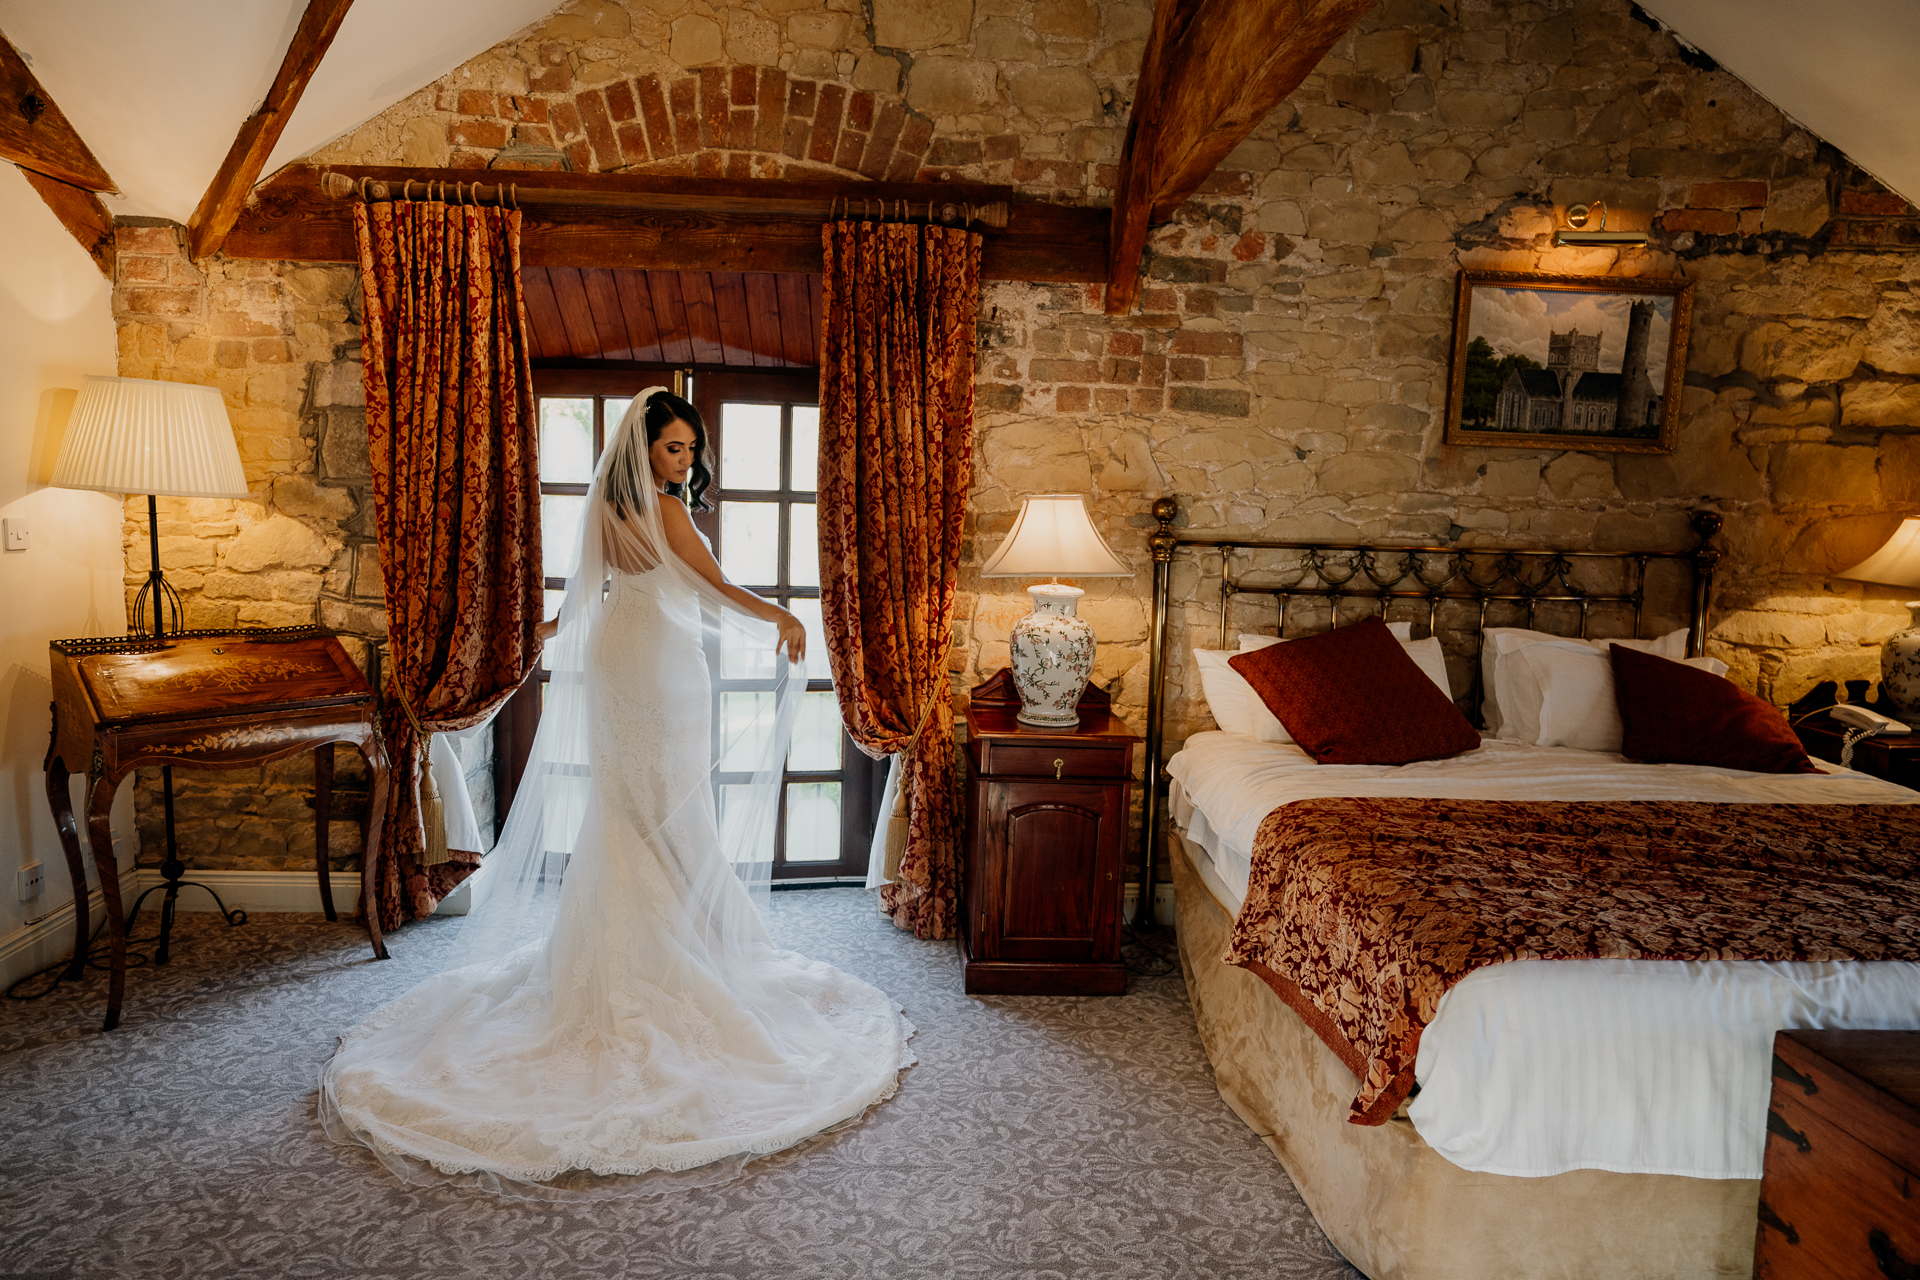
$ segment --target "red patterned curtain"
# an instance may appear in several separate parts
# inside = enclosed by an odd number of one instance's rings
[[[981,236],[953,228],[839,222],[825,226],[821,375],[821,468],[818,513],[826,641],[846,728],[863,750],[876,757],[909,751],[903,775],[909,826],[897,882],[882,888],[882,904],[897,924],[923,938],[948,938],[957,930],[961,866],[956,837],[953,734],[948,663],[964,513],[972,478],[974,358]]]
[[[353,205],[365,302],[364,371],[376,534],[386,594],[389,656],[385,665],[383,723],[394,779],[377,865],[362,869],[375,880],[383,929],[426,915],[478,866],[479,850],[451,850],[429,858],[422,819],[421,782],[428,734],[476,725],[520,686],[540,652],[534,629],[543,613],[536,432],[520,271],[520,212],[418,201]]]

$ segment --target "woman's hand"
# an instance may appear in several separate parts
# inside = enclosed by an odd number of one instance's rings
[[[804,625],[790,612],[782,610],[777,622],[779,636],[775,651],[785,650],[793,663],[804,663],[807,639]]]
[[[559,627],[558,618],[543,621],[537,624],[535,630],[535,638],[543,645],[552,640],[557,634]]]

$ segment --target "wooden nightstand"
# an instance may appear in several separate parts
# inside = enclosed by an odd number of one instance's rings
[[[964,990],[971,994],[1119,995],[1127,988],[1119,950],[1131,760],[1138,738],[1110,712],[1108,695],[1090,685],[1080,702],[1080,723],[1072,730],[1039,729],[1017,723],[1020,699],[1005,669],[973,689],[968,714],[966,914],[959,942],[965,966]]]
[[[1755,1280],[1832,1280],[1837,1277],[1908,1277],[1920,1275],[1920,1212],[1913,1197],[1920,1182],[1920,1031],[1795,1031],[1779,1031],[1774,1042],[1773,1075],[1756,1243]]]
[[[1909,735],[1868,737],[1856,743],[1850,765],[1852,769],[1910,788],[1920,789],[1920,731]],[[1845,727],[1821,711],[1798,721],[1794,726],[1797,736],[1810,755],[1832,763],[1840,763]]]

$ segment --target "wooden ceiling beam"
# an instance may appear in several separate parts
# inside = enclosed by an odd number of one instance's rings
[[[821,228],[825,209],[840,199],[850,200],[857,217],[864,199],[873,210],[924,209],[927,203],[1008,203],[1006,227],[985,229],[982,273],[985,278],[1046,282],[1097,282],[1107,279],[1109,213],[1103,209],[1040,203],[1013,203],[1010,187],[947,183],[728,181],[656,176],[525,172],[478,174],[472,170],[334,166],[328,172],[389,183],[467,183],[479,176],[546,193],[541,201],[522,200],[522,259],[525,265],[648,269],[662,271],[817,273],[822,270]],[[324,194],[318,167],[290,166],[257,189],[225,242],[226,255],[234,258],[356,262],[350,203]],[[650,196],[649,208],[618,207],[593,201],[610,193]],[[578,192],[580,204],[554,203],[559,191]]]
[[[188,224],[188,245],[191,256],[198,259],[218,251],[230,232],[294,110],[336,34],[353,0],[310,0],[262,106],[242,124],[229,151]]]
[[[1137,299],[1146,240],[1152,223],[1165,220],[1314,68],[1336,41],[1372,7],[1376,0],[1161,0],[1156,7],[1131,112],[1112,213],[1106,308],[1109,314],[1126,314]]]
[[[55,105],[13,45],[0,36],[0,157],[27,169],[89,191],[114,191],[116,186],[59,108]]]

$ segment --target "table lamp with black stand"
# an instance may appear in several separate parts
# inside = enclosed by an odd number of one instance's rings
[[[87,376],[74,403],[50,485],[117,494],[147,494],[150,571],[134,602],[129,638],[151,635],[147,648],[166,649],[169,636],[184,632],[183,601],[161,570],[157,525],[157,496],[251,498],[225,406],[217,389],[201,385],[119,377]],[[208,892],[229,924],[244,923],[244,911],[228,910],[211,886],[182,879],[186,869],[177,852],[172,766],[161,766],[166,851],[162,883],[142,892],[127,916],[127,933],[148,893],[165,888],[155,964],[166,964],[177,897],[182,887],[198,887]]]

